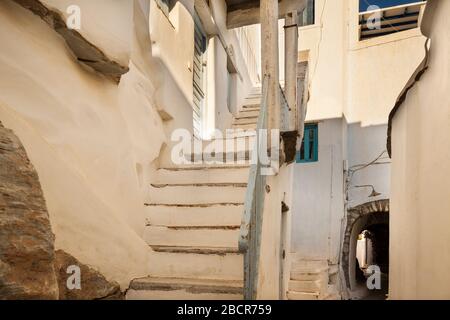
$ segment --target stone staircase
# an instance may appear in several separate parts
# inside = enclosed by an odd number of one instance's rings
[[[222,164],[191,164],[159,169],[150,186],[146,204],[146,224],[144,237],[151,249],[149,261],[149,277],[132,281],[126,299],[243,299],[243,255],[238,252],[238,237],[248,179],[250,154],[255,140],[255,135],[248,132],[238,132],[227,138],[203,142],[202,154],[192,155],[197,159],[219,158],[229,161]],[[259,110],[258,97],[254,96],[249,104],[243,107],[233,122],[233,129],[255,129]],[[235,145],[234,153],[231,157],[225,147],[231,143]],[[206,152],[211,143],[215,143],[215,153]],[[237,163],[230,161],[238,159],[242,160]]]
[[[327,260],[296,260],[295,257],[291,263],[290,278],[288,286],[287,296],[288,300],[339,300],[340,298],[335,287],[334,281],[329,281],[333,278],[337,276],[337,267],[330,268]]]

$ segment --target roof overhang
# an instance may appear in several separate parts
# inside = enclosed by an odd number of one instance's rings
[[[227,27],[231,29],[245,26],[260,23],[260,0],[226,0],[227,6]],[[307,4],[307,0],[278,0],[279,4],[279,19],[283,18],[290,12],[295,11],[301,12],[306,8]]]

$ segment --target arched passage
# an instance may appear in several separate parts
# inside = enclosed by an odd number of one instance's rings
[[[380,200],[366,203],[348,210],[347,223],[343,243],[343,247],[341,261],[347,288],[350,292],[354,291],[358,288],[358,284],[365,282],[364,273],[361,269],[357,259],[357,248],[358,238],[365,237],[370,244],[370,257],[367,258],[369,264],[377,265],[381,268],[382,275],[388,275],[389,260],[389,200]],[[387,293],[387,278],[384,276],[382,283],[382,292]]]

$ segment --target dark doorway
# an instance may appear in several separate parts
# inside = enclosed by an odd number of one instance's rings
[[[389,260],[389,227],[388,223],[381,223],[368,226],[365,230],[361,232],[358,236],[356,252],[355,275],[356,287],[360,287],[365,289],[360,289],[361,293],[361,299],[385,299],[388,292]],[[380,288],[368,290],[367,281],[378,269],[380,272]]]
[[[344,240],[341,261],[345,277],[348,295],[350,299],[385,299],[388,292],[389,264],[389,200],[378,200],[380,201],[370,202],[348,210],[347,223]]]

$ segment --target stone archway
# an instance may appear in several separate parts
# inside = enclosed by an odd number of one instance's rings
[[[354,274],[356,258],[355,254],[357,237],[359,233],[363,231],[365,227],[382,224],[388,224],[389,220],[389,199],[384,200],[379,200],[363,204],[355,207],[348,210],[346,227],[343,242],[341,261],[342,269],[344,273],[346,285],[347,289],[354,290],[355,276]]]

